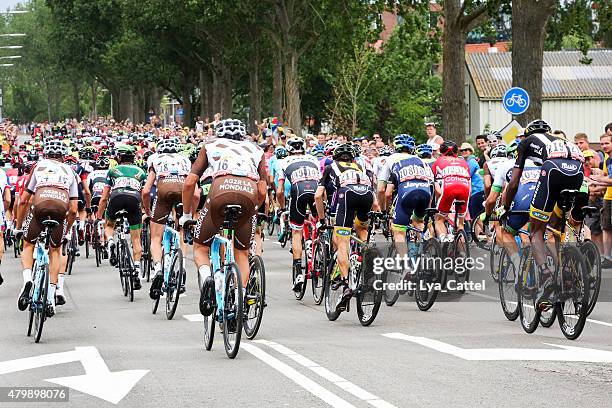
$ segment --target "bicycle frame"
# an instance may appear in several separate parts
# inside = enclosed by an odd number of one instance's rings
[[[172,257],[174,253],[180,246],[179,232],[172,227],[167,224],[164,229],[162,241],[162,246],[164,253],[168,258],[168,262],[164,262],[164,287],[161,289],[163,290],[167,289],[167,284],[169,280],[170,270],[170,265]]]
[[[213,274],[218,270],[223,276],[222,287],[215,291],[216,292],[217,314],[217,321],[222,323],[223,319],[224,302],[223,295],[225,288],[225,270],[224,266],[234,262],[233,243],[233,231],[229,239],[220,234],[216,234],[211,245],[210,257]],[[228,230],[224,228],[224,234],[228,235]],[[223,259],[221,253],[222,249],[224,252]]]
[[[46,244],[41,244],[39,240],[36,245],[35,250],[35,265],[36,265],[33,282],[35,283],[33,292],[32,297],[31,307],[37,310],[41,307],[39,299],[40,295],[40,282],[44,280],[42,276],[44,272],[44,268],[41,266],[49,264],[49,260],[48,249],[46,248]]]

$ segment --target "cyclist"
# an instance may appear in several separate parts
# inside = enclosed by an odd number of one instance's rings
[[[58,226],[51,230],[49,256],[49,271],[50,281],[49,300],[50,304],[49,313],[51,317],[55,312],[55,298],[60,268],[60,250],[64,231],[71,227],[76,217],[78,193],[76,175],[70,167],[61,162],[66,153],[66,145],[59,140],[49,139],[44,143],[44,151],[45,159],[37,163],[33,169],[26,188],[21,196],[17,212],[16,226],[18,231],[16,235],[21,235],[21,227],[25,228],[23,232],[24,243],[21,258],[23,269],[22,273],[24,282],[18,301],[18,307],[20,311],[26,310],[29,302],[29,296],[32,285],[32,269],[34,261],[34,244],[43,229],[42,222],[47,219],[52,219],[59,222]]]
[[[406,234],[407,226],[413,223],[416,228],[423,229],[423,219],[425,215],[425,211],[431,203],[434,176],[430,166],[413,154],[415,146],[414,138],[406,134],[396,135],[393,142],[396,152],[389,157],[378,178],[379,188],[379,202],[383,212],[387,210],[392,201],[393,192],[397,189],[397,199],[394,206],[393,222],[391,226],[397,251],[400,256],[406,255]],[[414,249],[411,245],[410,249],[412,253]]]
[[[377,180],[380,173],[384,167],[387,160],[389,156],[390,156],[394,153],[392,148],[384,144],[379,150],[379,156],[374,158],[372,168],[373,166],[373,175]]]
[[[134,165],[135,154],[133,146],[127,145],[122,145],[117,150],[118,165],[108,171],[106,182],[99,204],[97,217],[100,221],[105,214],[106,216],[105,234],[111,265],[115,266],[118,261],[112,236],[115,228],[116,213],[121,210],[127,211],[127,219],[129,226],[132,246],[134,251],[133,256],[135,270],[139,272],[141,255],[141,224],[142,220],[141,201],[141,189],[146,177],[143,170]],[[139,290],[141,286],[139,277],[134,273],[133,280],[135,290]]]
[[[336,186],[335,198],[336,216],[334,231],[334,245],[337,251],[337,265],[342,279],[334,283],[335,287],[343,286],[343,294],[339,298],[336,306],[336,310],[345,310],[347,303],[352,296],[352,291],[347,283],[349,266],[348,264],[350,237],[353,226],[360,239],[365,240],[367,236],[367,230],[370,212],[376,203],[369,176],[363,166],[355,162],[355,150],[352,144],[346,143],[337,147],[334,151],[334,161],[326,167],[320,180],[315,196],[317,212],[319,217],[319,225],[326,223],[323,198],[327,185],[332,184]]]
[[[417,146],[415,151],[418,157],[420,158],[427,164],[431,167],[434,163],[437,160],[431,156],[433,156],[433,149],[431,145],[427,144],[421,144]]]
[[[547,303],[549,297],[553,290],[554,285],[552,273],[546,261],[546,252],[544,238],[546,227],[550,221],[552,226],[558,229],[561,213],[556,204],[560,197],[560,192],[565,189],[581,190],[584,174],[583,165],[584,157],[579,148],[572,143],[568,142],[562,134],[550,134],[551,128],[545,121],[538,119],[528,124],[525,131],[527,137],[519,144],[517,158],[506,192],[503,204],[506,211],[510,209],[519,188],[520,181],[528,159],[532,160],[535,165],[542,167],[530,208],[530,239],[533,246],[533,254],[541,278],[536,301],[538,307]],[[581,223],[584,219],[584,214],[578,205],[571,210],[570,221]]]
[[[292,233],[292,244],[293,268],[301,273],[295,274],[296,278],[293,287],[294,291],[299,292],[304,282],[301,263],[302,251],[302,237],[303,225],[309,208],[311,215],[315,216],[314,196],[320,176],[319,162],[314,156],[305,154],[305,141],[299,137],[292,137],[287,140],[286,148],[290,155],[281,161],[280,166],[277,194],[277,199],[281,208],[285,209],[285,179],[289,182],[291,186],[289,197],[289,220]]]
[[[223,224],[225,207],[231,204],[240,205],[243,211],[236,221],[234,228],[234,253],[236,262],[241,273],[243,288],[246,288],[249,278],[249,263],[248,254],[256,221],[254,216],[259,205],[264,202],[267,191],[264,151],[246,139],[246,128],[240,120],[226,119],[219,122],[215,128],[216,138],[203,146],[185,182],[183,193],[184,214],[179,221],[181,226],[193,218],[192,197],[199,180],[209,166],[212,167],[212,182],[206,202],[199,216],[194,232],[194,259],[203,284],[200,301],[200,311],[208,315],[212,310],[207,307],[215,292],[215,284],[211,274],[210,249],[213,239]]]
[[[490,153],[490,159],[486,161],[483,166],[483,175],[485,196],[488,197],[490,193],[492,184],[494,179],[495,179],[497,170],[505,166],[509,162],[513,162],[515,161],[507,158],[507,148],[505,144],[499,144],[492,149]]]
[[[455,201],[462,201],[465,203],[461,206],[455,205],[455,210],[458,214],[458,225],[454,226],[459,230],[463,229],[464,219],[467,209],[467,205],[470,195],[470,188],[471,182],[469,166],[465,160],[458,157],[458,146],[453,140],[446,140],[440,147],[440,152],[442,156],[438,158],[431,168],[433,172],[436,180],[441,182],[441,186],[436,185],[436,192],[438,196],[438,203],[437,208],[439,212],[435,217],[436,230],[440,236],[441,242],[450,242],[454,238],[448,234],[444,221],[448,216]]]
[[[151,243],[150,247],[151,255],[154,265],[155,276],[150,289],[150,299],[159,299],[163,282],[163,274],[161,266],[162,256],[162,238],[167,220],[172,211],[182,200],[182,191],[186,176],[190,173],[191,163],[188,156],[178,153],[179,147],[176,139],[163,139],[157,146],[157,154],[150,168],[146,182],[142,192],[142,199],[146,218],[151,218]],[[150,204],[150,193],[154,182],[157,187],[157,193],[151,208]],[[181,282],[180,291],[184,292],[184,282]]]

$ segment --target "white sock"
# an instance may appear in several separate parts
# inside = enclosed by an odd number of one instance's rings
[[[22,273],[23,275],[23,279],[24,283],[28,282],[32,280],[32,270],[30,269],[24,269]]]
[[[156,274],[160,272],[161,272],[161,262],[156,262],[154,265],[154,271]]]
[[[57,290],[59,291],[62,293],[63,293],[63,289],[65,276],[64,274],[60,274],[58,275]]]
[[[55,298],[56,288],[56,284],[50,283],[49,288],[49,293],[48,298],[55,307]]]
[[[198,270],[201,280],[202,284],[206,279],[207,277],[211,276],[211,269],[209,265],[201,265]]]

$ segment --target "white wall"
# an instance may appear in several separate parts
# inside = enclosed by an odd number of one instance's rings
[[[605,125],[612,122],[612,99],[606,100],[547,100],[543,102],[542,111],[543,119],[547,121],[554,130],[558,129],[563,130],[571,139],[576,132],[585,132],[589,137],[590,141],[598,142],[600,135],[604,133]],[[480,101],[479,106],[479,129],[472,129],[471,137],[481,133],[487,123],[491,125],[492,130],[502,129],[512,119],[502,106],[501,101]],[[472,123],[476,120],[473,116]]]

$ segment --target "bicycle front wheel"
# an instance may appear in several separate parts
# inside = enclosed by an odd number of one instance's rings
[[[601,259],[599,251],[596,245],[591,241],[587,239],[580,247],[580,252],[582,253],[588,275],[589,283],[589,304],[587,314],[587,316],[590,315],[594,308],[598,298],[601,286],[601,279],[602,275],[601,264]]]
[[[530,267],[528,271],[524,271],[525,267],[520,270],[518,282],[518,305],[520,321],[523,328],[526,333],[534,333],[539,324],[541,311],[536,305],[537,289],[539,286],[539,279],[535,264],[535,259],[532,257],[530,249],[526,248],[524,252],[526,259],[524,262],[530,262]],[[529,286],[528,281],[533,281]]]
[[[310,273],[313,297],[314,303],[319,306],[323,300],[324,294],[324,287],[327,264],[326,242],[324,237],[320,237],[317,241],[313,252],[312,269]]]
[[[225,284],[223,296],[224,303],[223,308],[223,333],[225,348],[227,356],[231,359],[235,358],[239,350],[243,321],[243,287],[240,272],[237,265],[234,263],[226,265],[225,276]]]
[[[519,315],[518,303],[516,287],[515,283],[517,274],[518,266],[513,263],[508,253],[505,249],[502,248],[499,260],[499,266],[497,267],[499,271],[498,288],[502,310],[505,316],[508,320],[513,321],[517,319]]]
[[[582,253],[575,246],[567,246],[562,249],[562,257],[560,270],[561,278],[561,301],[556,304],[559,325],[562,332],[567,339],[574,340],[578,338],[582,332],[586,321],[589,307],[589,279],[583,259]]]
[[[465,230],[460,230],[456,232],[453,244],[453,259],[463,258],[463,263],[460,267],[461,271],[456,268],[455,271],[456,284],[458,288],[458,292],[462,294],[466,292],[466,283],[469,281],[470,271],[467,267],[467,261],[470,257],[470,251]]]
[[[374,272],[374,266],[377,259],[381,259],[382,255],[380,251],[377,247],[368,245],[364,248],[361,269],[359,273],[358,293],[356,298],[357,308],[357,315],[362,326],[368,326],[372,324],[376,318],[379,311],[383,296],[381,288],[377,289],[375,282],[380,279]]]
[[[334,257],[331,261],[326,274],[324,284],[324,301],[325,309],[328,320],[333,321],[337,320],[341,312],[336,309],[337,302],[342,293],[342,284],[335,288],[337,281],[341,279],[339,271],[335,271],[336,267],[336,258]]]
[[[424,247],[421,265],[417,273],[417,287],[415,291],[415,296],[417,307],[422,311],[427,311],[432,307],[440,291],[442,282],[442,266],[441,247],[439,243],[436,239],[432,238],[425,242]]]
[[[46,263],[42,272],[42,276],[37,284],[39,285],[39,294],[38,298],[36,302],[35,325],[35,343],[39,343],[41,338],[45,321],[46,321],[48,304],[47,306],[48,298],[49,276],[49,267]]]
[[[259,255],[254,255],[250,263],[250,272],[249,279],[246,290],[246,295],[244,307],[244,320],[243,324],[245,333],[248,339],[253,339],[256,335],[260,327],[265,306],[265,269],[263,261]]]
[[[166,318],[171,321],[175,314],[179,302],[180,292],[180,288],[184,281],[184,261],[182,252],[179,247],[176,251],[170,264],[170,273],[167,291],[166,294]]]
[[[402,269],[389,268],[385,268],[383,275],[383,280],[385,284],[383,294],[385,304],[390,307],[396,303],[400,294],[399,288],[403,278],[404,272]],[[396,255],[396,250],[395,243],[392,242],[389,246],[389,250],[387,256],[390,259],[394,259]]]

